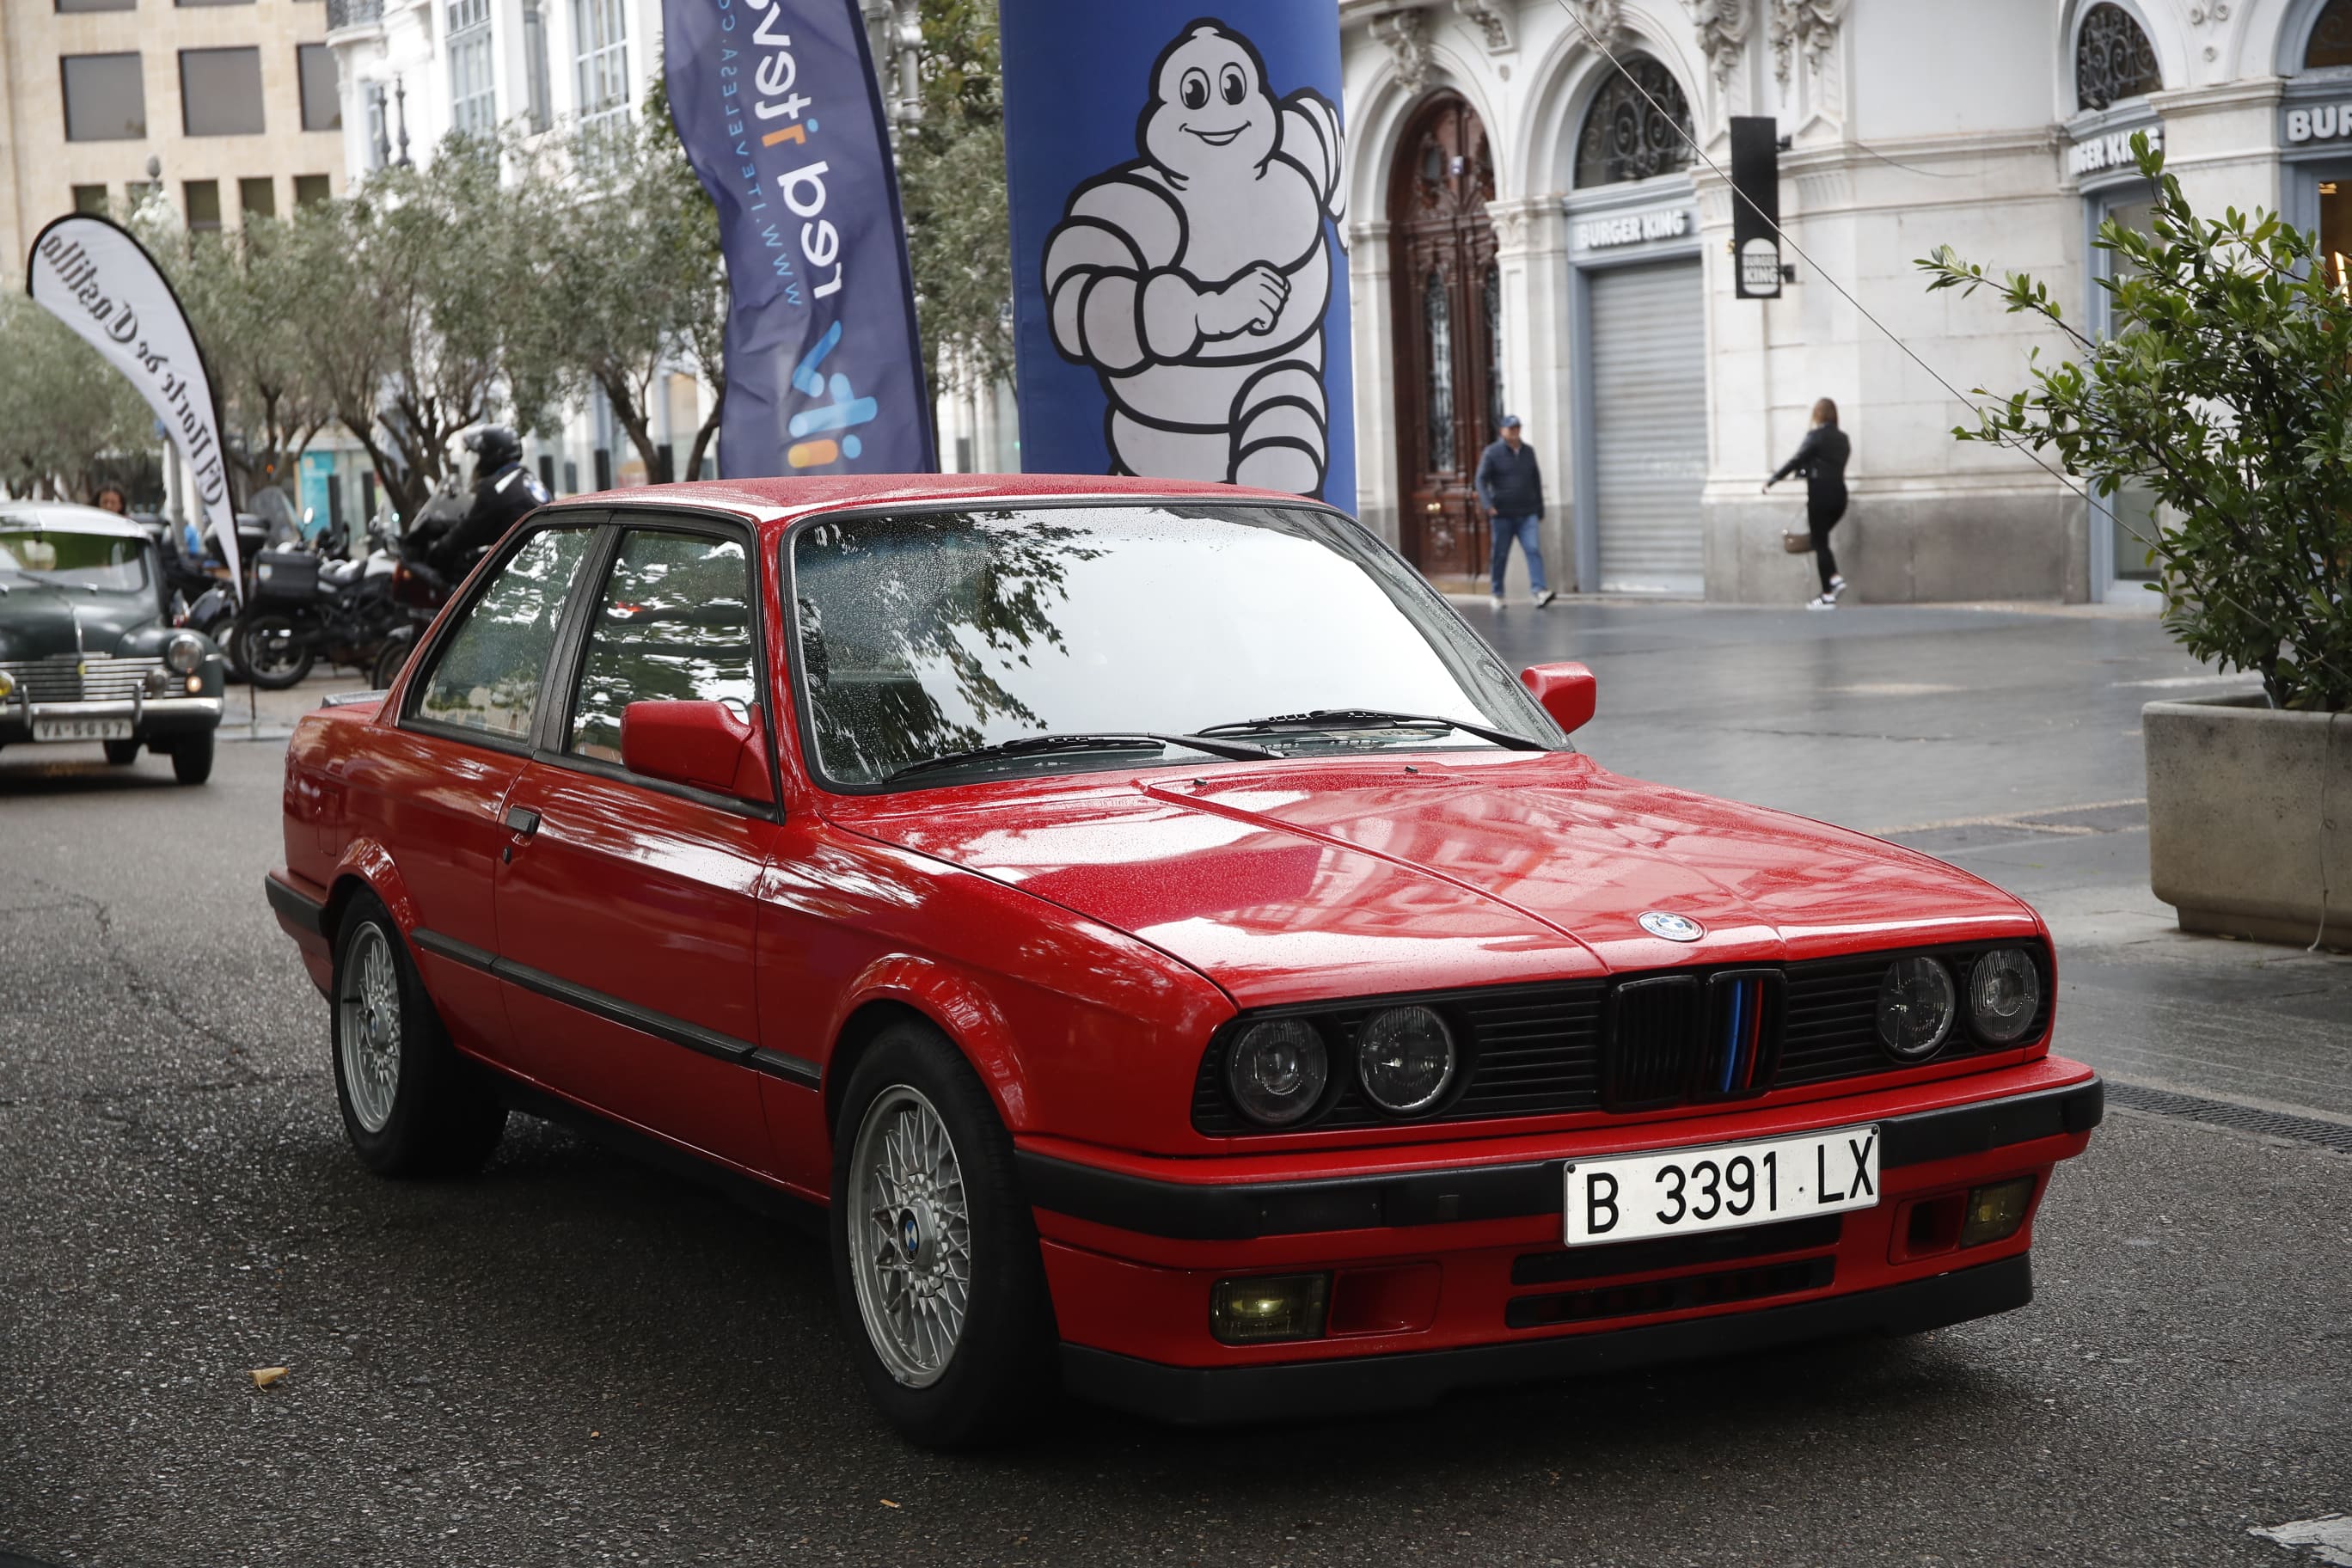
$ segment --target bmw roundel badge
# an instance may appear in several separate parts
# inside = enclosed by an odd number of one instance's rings
[[[1698,941],[1704,934],[1704,926],[1688,917],[1669,912],[1652,910],[1640,915],[1638,922],[1644,931],[1656,937],[1678,942],[1689,942]]]

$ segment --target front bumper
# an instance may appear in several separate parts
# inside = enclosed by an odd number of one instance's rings
[[[36,720],[125,720],[131,725],[131,738],[142,742],[173,739],[216,729],[222,719],[223,699],[216,695],[131,700],[33,702],[14,699],[0,702],[0,745],[33,742]]]
[[[2081,1065],[2049,1058],[1960,1079],[1798,1105],[1445,1146],[1334,1152],[1352,1168],[1328,1172],[1300,1157],[1173,1160],[1118,1156],[1041,1139],[1021,1141],[1016,1158],[1034,1206],[1071,1385],[1103,1401],[1185,1422],[1424,1404],[1454,1387],[1622,1367],[1849,1332],[1904,1332],[2008,1310],[2029,1300],[2032,1218],[2056,1163],[2081,1152],[2103,1114],[2103,1085]],[[1880,1203],[1870,1209],[1678,1237],[1570,1248],[1562,1243],[1565,1163],[1605,1154],[1731,1142],[1864,1122],[1881,1129]],[[1328,1275],[1333,1308],[1324,1337],[1249,1345],[1224,1345],[1210,1333],[1210,1300],[1218,1279],[1316,1272]],[[2007,1238],[1960,1248],[1958,1216],[1971,1188],[2021,1178],[2033,1180],[2027,1220]],[[1351,1291],[1375,1306],[1343,1328],[1338,1303]]]

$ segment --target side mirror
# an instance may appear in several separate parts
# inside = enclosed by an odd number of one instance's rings
[[[748,721],[722,701],[650,700],[629,703],[623,711],[622,738],[623,764],[634,773],[771,805],[774,798],[766,762],[763,727],[759,707],[750,709]]]
[[[1582,663],[1564,662],[1530,667],[1522,671],[1521,680],[1564,732],[1573,733],[1593,718],[1597,705],[1597,680],[1591,671]]]

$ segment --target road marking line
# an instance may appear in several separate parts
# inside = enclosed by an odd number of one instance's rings
[[[2284,1547],[2303,1551],[2320,1562],[2339,1568],[2352,1568],[2352,1515],[2333,1513],[2305,1521],[2294,1521],[2270,1528],[2250,1528],[2249,1533]]]

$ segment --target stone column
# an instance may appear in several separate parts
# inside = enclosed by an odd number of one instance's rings
[[[1401,478],[1397,471],[1397,436],[1394,384],[1396,374],[1391,281],[1391,226],[1384,219],[1352,222],[1348,230],[1357,475],[1357,495],[1325,498],[1341,508],[1352,504],[1359,521],[1393,546],[1398,542]]]
[[[1523,419],[1525,437],[1536,449],[1544,474],[1547,503],[1542,542],[1551,587],[1562,593],[1587,586],[1574,581],[1572,437],[1570,396],[1568,226],[1559,195],[1555,193],[1487,204],[1496,239],[1496,261],[1502,289],[1501,348],[1504,407],[1494,411],[1496,417],[1508,411]]]

